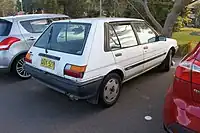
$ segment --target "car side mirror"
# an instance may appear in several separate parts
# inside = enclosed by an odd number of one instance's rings
[[[166,41],[168,39],[164,36],[158,36],[158,41]]]
[[[148,43],[151,43],[159,41],[166,41],[168,39],[164,36],[155,36],[157,37],[153,37],[148,40]]]

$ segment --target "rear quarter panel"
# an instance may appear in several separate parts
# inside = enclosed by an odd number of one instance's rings
[[[165,50],[169,51],[172,47],[174,47],[176,51],[174,52],[177,52],[178,48],[177,41],[176,40],[171,38],[167,38],[167,49]]]
[[[10,66],[9,64],[10,68],[13,62],[17,56],[23,53],[26,53],[29,49],[31,47],[28,47],[21,33],[18,25],[16,20],[13,20],[13,23],[11,31],[9,35],[9,37],[15,37],[20,39],[20,41],[13,44],[11,46],[8,51],[9,52]]]

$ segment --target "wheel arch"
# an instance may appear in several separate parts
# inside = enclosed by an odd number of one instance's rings
[[[122,81],[124,80],[125,75],[123,71],[119,69],[115,69],[111,71],[106,75],[109,75],[111,73],[116,73],[120,76]]]
[[[13,67],[13,65],[17,58],[22,55],[27,55],[25,54],[29,51],[23,51],[15,55],[12,59],[10,64],[9,69],[11,71]]]

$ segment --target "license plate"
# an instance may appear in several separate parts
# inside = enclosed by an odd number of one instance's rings
[[[41,60],[41,66],[44,67],[54,70],[55,68],[55,61],[49,60],[51,59],[43,58]]]

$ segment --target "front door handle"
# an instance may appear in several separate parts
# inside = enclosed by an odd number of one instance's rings
[[[115,56],[117,57],[122,56],[122,53],[116,53]]]
[[[148,49],[148,46],[144,46],[143,49]]]
[[[27,40],[31,41],[35,41],[37,39],[33,37],[31,37]]]

